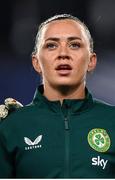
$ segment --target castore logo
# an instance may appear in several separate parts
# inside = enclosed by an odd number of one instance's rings
[[[33,141],[28,138],[29,137],[24,137],[24,141],[28,146],[25,147],[25,150],[36,149],[37,148],[41,148],[42,146],[42,145],[38,143],[40,143],[42,139],[42,135],[40,135]]]

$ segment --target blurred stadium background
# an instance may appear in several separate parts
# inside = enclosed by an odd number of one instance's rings
[[[14,0],[8,1],[1,1],[0,10],[0,71],[0,103],[3,103],[4,98],[11,97],[16,98],[17,100],[22,102],[24,105],[29,103],[32,99],[36,86],[40,83],[40,79],[33,69],[31,63],[31,53],[34,46],[34,42],[38,27],[39,24],[47,18],[53,15],[57,14],[66,13],[70,13],[78,17],[87,24],[90,30],[93,37],[94,41],[95,50],[98,56],[98,62],[96,70],[92,74],[88,75],[88,80],[87,84],[94,97],[105,101],[111,104],[115,105],[115,0],[86,0],[88,1],[80,0],[18,0]]]

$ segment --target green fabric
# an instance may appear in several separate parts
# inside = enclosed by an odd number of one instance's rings
[[[86,98],[83,100],[64,100],[62,107],[59,101],[49,101],[42,95],[43,91],[43,87],[39,87],[34,97],[33,102],[29,105],[20,109],[15,112],[10,114],[5,120],[1,122],[0,129],[0,178],[115,178],[115,107],[109,105],[105,103],[95,100],[93,100],[91,94],[86,90]],[[92,148],[89,144],[87,138],[88,134],[91,130],[97,128],[106,130],[111,140],[110,147],[106,152],[99,152]],[[106,163],[104,166],[104,161]],[[96,142],[99,143],[99,140]]]

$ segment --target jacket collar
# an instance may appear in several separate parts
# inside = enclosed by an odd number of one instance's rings
[[[44,92],[43,85],[40,85],[36,90],[33,100],[33,104],[35,104],[41,106],[42,108],[46,108],[46,106],[55,112],[59,112],[61,108],[63,111],[63,109],[67,109],[73,113],[80,113],[89,109],[93,107],[93,100],[92,96],[89,92],[87,88],[85,88],[85,95],[86,93],[85,99],[66,99],[64,100],[62,105],[61,106],[60,101],[50,101],[44,96],[43,95],[43,90]]]

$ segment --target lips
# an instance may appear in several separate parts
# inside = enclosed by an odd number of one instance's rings
[[[57,66],[56,69],[57,73],[62,76],[66,76],[70,75],[72,68],[69,64],[61,64]]]
[[[56,68],[56,70],[60,71],[61,70],[72,70],[72,67],[70,65],[66,64],[60,64],[62,65],[58,65]]]

